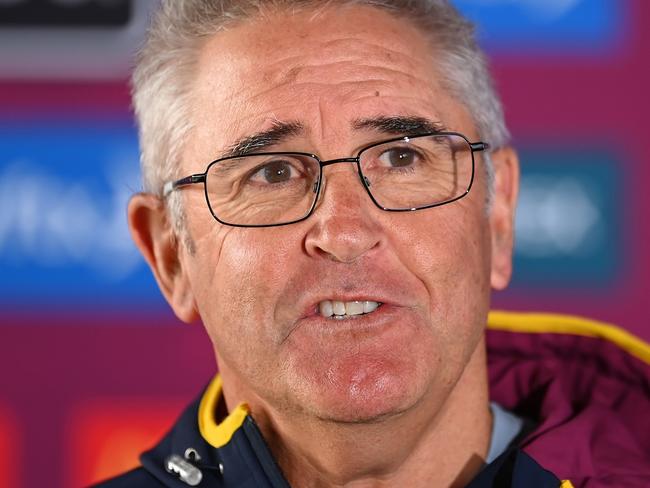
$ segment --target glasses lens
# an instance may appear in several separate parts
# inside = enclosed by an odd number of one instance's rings
[[[361,153],[361,169],[370,192],[378,204],[386,209],[399,210],[425,207],[453,200],[465,194],[469,189],[473,175],[473,162],[471,149],[468,142],[462,136],[451,134],[407,138],[374,146]]]
[[[214,215],[222,222],[237,225],[270,225],[287,223],[302,219],[308,214],[316,198],[315,189],[319,174],[319,162],[308,156],[292,154],[267,154],[227,159],[215,162],[208,169],[206,180],[206,190],[209,204]]]

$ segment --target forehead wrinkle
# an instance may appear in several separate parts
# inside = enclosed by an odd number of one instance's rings
[[[393,48],[367,42],[360,39],[338,39],[326,42],[317,47],[321,57],[330,57],[331,61],[327,64],[333,65],[339,63],[353,63],[358,66],[368,62],[368,58],[376,58],[378,63],[385,67],[387,64],[401,65],[399,70],[403,72],[404,68],[417,69],[420,59],[412,57],[409,53],[412,49],[397,50]],[[269,66],[282,74],[288,73],[294,75],[306,69],[314,67],[326,66],[320,63],[305,63],[300,61],[304,58],[303,52],[297,54],[277,59]]]
[[[347,57],[343,59],[330,60],[326,62],[310,63],[298,63],[290,67],[286,65],[273,72],[273,70],[269,70],[270,74],[266,74],[265,78],[276,80],[273,86],[281,86],[291,83],[305,83],[312,79],[321,79],[323,72],[330,77],[334,74],[342,78],[347,77],[352,78],[352,80],[373,81],[373,78],[369,78],[369,74],[379,80],[397,75],[402,77],[416,79],[422,76],[430,77],[431,73],[422,73],[421,67],[399,63],[386,63],[381,60],[371,59],[367,56],[357,58]]]
[[[328,83],[318,82],[310,82],[293,84],[288,92],[278,94],[273,92],[283,89],[282,85],[271,88],[265,90],[252,96],[249,101],[264,107],[264,102],[273,101],[274,105],[279,104],[283,105],[295,98],[296,93],[303,92],[310,94],[316,93],[326,87],[331,86],[336,86],[342,89],[340,93],[333,93],[329,96],[336,100],[345,100],[355,93],[361,88],[364,92],[369,90],[374,92],[379,89],[391,88],[392,84],[388,80],[378,79],[366,79],[364,80]],[[276,95],[270,98],[269,95]],[[323,98],[320,94],[318,98]]]
[[[334,53],[344,53],[345,58],[340,61],[348,61],[355,62],[359,61],[366,62],[369,58],[374,57],[384,65],[389,64],[396,65],[400,65],[400,70],[407,68],[410,70],[416,70],[420,67],[423,56],[414,57],[410,54],[415,50],[411,42],[407,42],[408,45],[386,45],[369,42],[364,39],[351,38],[347,39],[335,39],[325,43],[325,49],[320,51],[327,55],[329,49]],[[427,55],[430,51],[429,46],[424,44]],[[397,49],[400,47],[404,49]]]
[[[284,81],[293,81],[306,71],[312,71],[320,68],[331,70],[348,63],[354,67],[372,67],[372,60],[377,68],[393,69],[399,72],[418,72],[423,66],[422,59],[427,59],[432,55],[430,44],[419,39],[407,40],[397,46],[371,42],[363,38],[364,32],[360,32],[358,37],[349,37],[309,41],[291,45],[273,45],[272,51],[266,44],[264,49],[257,49],[253,52],[255,60],[233,56],[229,58],[246,71],[256,73],[260,66],[265,66],[262,76],[265,83],[273,80]],[[318,60],[327,60],[314,62],[312,57],[304,53],[310,50],[314,50],[319,53]],[[418,50],[421,54],[416,57],[410,54],[415,51],[415,43],[420,44],[424,50]],[[337,36],[338,32],[332,32],[331,36]],[[239,45],[239,49],[246,48]],[[428,67],[429,63],[424,63]]]
[[[388,66],[385,64],[375,63],[371,63],[366,60],[362,62],[358,62],[354,60],[345,60],[332,62],[325,64],[315,64],[307,66],[302,66],[299,73],[294,73],[291,77],[287,76],[282,82],[309,83],[310,78],[320,79],[323,72],[331,76],[336,74],[338,78],[344,78],[339,82],[352,81],[384,81],[395,83],[395,76],[408,80],[418,80],[422,74],[416,71],[398,66]],[[335,77],[333,83],[337,82]]]
[[[396,70],[382,66],[362,65],[349,66],[347,70],[335,69],[329,70],[327,65],[318,66],[330,74],[334,72],[340,75],[339,79],[335,79],[325,82],[316,70],[307,76],[307,70],[303,70],[302,82],[295,79],[284,79],[248,97],[248,102],[257,104],[269,100],[277,101],[278,93],[285,97],[294,98],[297,92],[304,91],[308,95],[324,88],[331,87],[342,88],[341,92],[334,92],[338,98],[346,99],[350,95],[359,89],[365,93],[394,88],[397,83],[415,90],[433,91],[435,87],[433,80],[424,81],[418,76],[400,70]],[[234,97],[246,95],[247,88],[242,88],[233,94]],[[282,93],[285,88],[290,89]]]

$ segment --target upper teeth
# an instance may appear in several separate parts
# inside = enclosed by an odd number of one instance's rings
[[[333,300],[334,301],[327,300],[319,302],[319,310],[321,315],[325,317],[330,317],[333,315],[338,316],[342,316],[346,315],[350,316],[355,315],[360,315],[365,313],[369,313],[375,310],[379,307],[380,303],[373,301],[350,301],[346,302]]]

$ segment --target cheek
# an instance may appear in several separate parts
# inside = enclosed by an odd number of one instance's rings
[[[402,241],[401,247],[406,250],[402,255],[411,271],[421,282],[428,296],[428,312],[434,332],[450,351],[454,351],[453,357],[460,359],[470,354],[482,330],[489,306],[490,246],[488,221],[471,201],[463,205],[451,205],[430,210],[426,222],[408,223],[400,234]]]
[[[196,282],[201,287],[197,292],[200,313],[213,342],[220,347],[229,344],[253,348],[262,341],[266,344],[275,339],[274,330],[264,324],[271,324],[277,298],[283,287],[288,251],[284,245],[274,240],[267,229],[244,229],[228,228],[209,241],[206,237],[196,251],[208,259],[197,259],[197,262],[210,263],[196,268]]]
[[[400,247],[407,250],[403,255],[408,262],[408,266],[422,281],[432,293],[443,284],[452,288],[457,285],[472,283],[485,286],[489,277],[490,261],[489,221],[471,205],[462,206],[458,201],[455,204],[423,211],[428,213],[425,219],[418,222],[412,222],[405,219],[403,229],[396,234],[400,239]],[[418,218],[415,213],[406,216]]]

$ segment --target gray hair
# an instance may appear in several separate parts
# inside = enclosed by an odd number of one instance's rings
[[[162,0],[161,7],[154,17],[145,42],[138,55],[132,82],[133,104],[139,127],[143,181],[145,191],[161,195],[164,182],[176,178],[184,142],[192,129],[190,113],[191,82],[201,45],[207,38],[237,22],[252,18],[268,9],[287,9],[322,8],[323,4],[366,5],[386,10],[411,22],[435,41],[436,52],[440,54],[438,68],[444,88],[468,109],[482,138],[495,149],[507,143],[509,138],[500,101],[495,91],[484,54],[476,42],[473,24],[467,20],[446,0],[304,0]],[[176,230],[182,230],[183,215],[179,192],[171,192],[168,203]],[[487,156],[488,201],[491,200],[493,173],[492,164]]]

